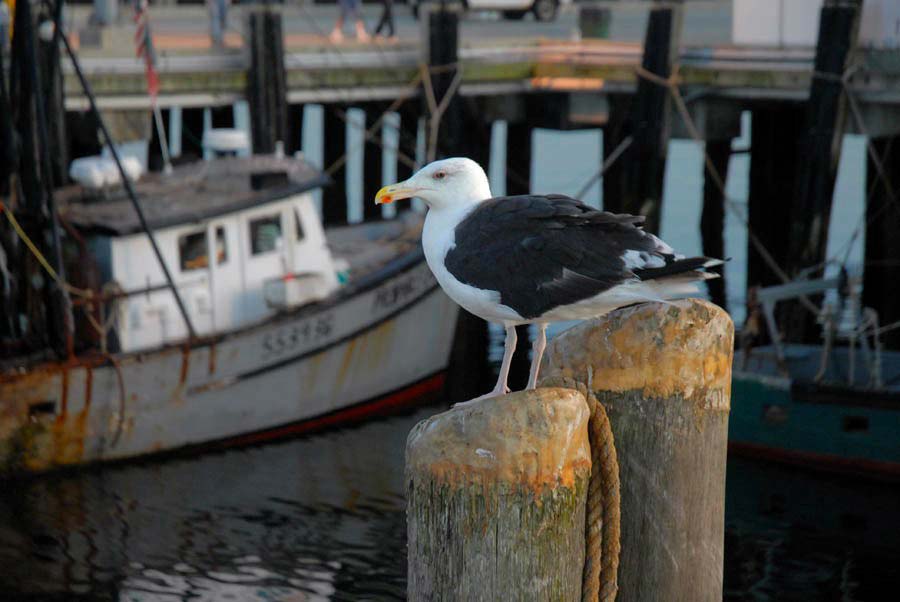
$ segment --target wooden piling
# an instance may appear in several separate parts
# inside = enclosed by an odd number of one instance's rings
[[[164,169],[164,155],[162,149],[162,141],[159,135],[158,128],[154,125],[150,128],[151,136],[148,145],[148,171],[159,172]],[[160,110],[163,126],[167,133],[169,128],[171,110],[166,109]]]
[[[295,153],[302,150],[303,126],[305,105],[301,104],[290,104],[287,108],[287,119],[284,143],[284,151],[286,155],[291,156]]]
[[[671,94],[667,88],[644,77],[639,77],[637,91],[631,105],[625,134],[633,136],[633,141],[622,156],[618,166],[621,172],[614,180],[619,182],[621,188],[615,193],[623,212],[648,216],[644,228],[651,232],[659,233],[663,188],[669,133]],[[681,28],[682,8],[677,4],[665,4],[659,3],[650,8],[645,38],[642,69],[662,79],[668,79],[672,72],[673,63],[677,61]]]
[[[347,151],[346,142],[346,122],[341,116],[346,114],[346,107],[342,105],[325,105],[323,113],[323,169],[328,169],[342,159]],[[326,226],[346,224],[348,219],[346,175],[346,161],[329,174],[333,182],[322,190],[322,206],[323,222]]]
[[[900,136],[873,139],[876,154],[880,157],[888,183],[884,182],[880,177],[871,156],[867,157],[866,188],[869,192],[866,208],[865,253],[863,293],[863,305],[877,310],[881,325],[893,324],[900,320],[900,238],[900,207],[892,200],[887,185],[895,191],[900,190]],[[881,341],[887,349],[900,349],[900,329],[895,328],[881,335]]]
[[[819,266],[811,275],[821,274],[825,258],[833,192],[840,158],[846,115],[846,98],[842,79],[850,61],[857,37],[861,3],[845,0],[827,0],[821,10],[818,41],[812,79],[797,164],[797,175],[792,207],[789,252],[787,258],[786,271],[791,277],[810,267]],[[818,328],[815,316],[798,301],[785,302],[780,322],[787,340],[802,342],[814,342],[818,340]]]
[[[276,142],[286,140],[287,105],[286,100],[286,80],[284,62],[284,49],[281,14],[264,7],[258,10],[252,10],[248,16],[250,59],[250,68],[247,73],[247,95],[250,113],[253,152],[259,154],[274,152]]]
[[[527,120],[523,122],[508,122],[507,127],[505,184],[507,195],[529,194],[531,190],[532,135],[533,131],[531,123]],[[526,325],[515,327],[518,341],[511,363],[508,383],[512,390],[523,390],[527,384],[530,368],[530,327]]]
[[[623,94],[608,94],[609,114],[607,122],[603,128],[602,161],[601,165],[607,162],[629,133],[628,121],[627,117],[630,110],[631,97]],[[623,213],[623,197],[625,169],[622,156],[611,164],[602,177],[602,208],[606,211],[617,213]]]
[[[708,257],[722,258],[726,256],[724,246],[725,209],[725,195],[708,169],[704,165],[703,207],[701,215],[700,228],[702,240],[702,253]],[[708,140],[705,149],[716,172],[721,178],[722,182],[726,182],[731,153],[731,138],[726,139]],[[721,277],[706,282],[711,301],[727,310],[726,288],[724,274],[724,266],[718,266],[708,270],[717,272]]]
[[[725,311],[705,301],[684,300],[671,303],[652,303],[626,308],[572,328],[550,342],[542,367],[542,383],[565,377],[585,383],[605,408],[612,427],[618,459],[621,491],[621,551],[618,575],[619,599],[635,602],[666,600],[721,601],[723,591],[725,471],[733,341],[733,325]]]
[[[493,601],[498,600],[580,600],[584,549],[585,500],[591,464],[587,434],[588,408],[581,393],[568,389],[545,389],[518,393],[464,407],[457,407],[417,424],[407,440],[406,469],[408,512],[408,599],[412,602],[439,600]]]
[[[184,161],[194,160],[203,158],[203,154],[202,139],[204,131],[204,109],[201,107],[184,107],[182,111],[181,146],[182,151],[181,155]]]
[[[458,71],[459,21],[462,8],[458,2],[441,2],[440,4],[428,3],[423,7],[425,14],[421,20],[423,60],[430,69],[429,76],[423,84],[426,88],[423,92],[423,114],[428,118],[432,115],[428,100],[427,87],[430,80],[434,101],[439,106],[447,95],[451,95],[440,118],[439,127],[435,133],[426,126],[426,148],[434,151],[434,157],[426,157],[427,160],[450,156],[464,146],[463,110],[458,88],[453,89],[453,83]]]
[[[793,188],[798,142],[802,129],[802,106],[794,103],[781,103],[777,105],[765,105],[753,109],[751,120],[751,144],[748,204],[749,231],[753,233],[779,266],[785,266],[787,260],[790,231],[790,221],[786,219],[774,219],[773,216],[784,215],[793,202]],[[747,260],[747,288],[758,286],[770,286],[783,283],[778,275],[766,262],[752,241],[748,241]]]

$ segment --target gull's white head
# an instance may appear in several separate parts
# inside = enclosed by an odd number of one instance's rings
[[[484,171],[476,162],[466,158],[451,158],[433,162],[427,165],[406,181],[384,187],[376,193],[375,204],[389,203],[402,199],[417,197],[423,200],[431,210],[470,205],[492,197],[488,180]]]

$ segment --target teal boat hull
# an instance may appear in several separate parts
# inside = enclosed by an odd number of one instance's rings
[[[735,362],[729,430],[729,448],[732,452],[817,469],[900,480],[900,391],[889,386],[875,389],[856,384],[850,385],[837,381],[818,383],[800,376],[783,376],[766,366],[741,370],[739,356]],[[807,355],[816,357],[814,349]]]

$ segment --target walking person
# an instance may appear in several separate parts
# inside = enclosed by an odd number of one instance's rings
[[[227,25],[227,13],[229,0],[207,0],[208,8],[210,19],[210,35],[212,42],[214,48],[224,48],[224,36]]]
[[[370,37],[366,31],[365,26],[360,15],[360,6],[361,0],[338,0],[340,8],[339,16],[329,37],[332,42],[339,42],[343,40],[343,25],[345,20],[349,15],[355,22],[355,31],[357,40],[361,42],[365,42],[369,41]]]
[[[395,33],[395,27],[392,8],[393,0],[382,0],[383,6],[383,11],[380,19],[374,31],[374,36],[377,38],[382,37],[381,32],[383,28],[389,30],[387,37],[388,41],[393,42],[397,40],[397,37]]]

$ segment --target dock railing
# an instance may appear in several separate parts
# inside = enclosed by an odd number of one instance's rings
[[[657,600],[719,601],[723,592],[724,497],[727,436],[734,326],[725,311],[705,301],[689,300],[629,307],[574,327],[551,341],[542,366],[540,388],[458,407],[418,423],[409,436],[406,452],[409,554],[408,599],[414,602],[429,600],[615,600],[618,591],[629,602]]]

